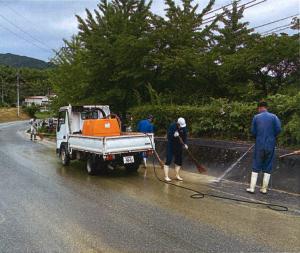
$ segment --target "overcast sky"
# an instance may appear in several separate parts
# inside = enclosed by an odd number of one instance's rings
[[[13,0],[7,1],[0,0],[0,54],[10,53],[34,58],[46,61],[55,56],[52,49],[57,51],[64,46],[62,38],[69,40],[73,34],[78,34],[78,24],[75,13],[85,19],[86,15],[85,9],[87,8],[93,13],[94,9],[98,9],[97,5],[101,1],[71,1],[67,0],[61,1],[54,0],[50,1],[40,0],[24,1],[20,0],[16,1]],[[268,0],[261,2],[265,0],[240,0],[239,5],[246,4],[247,9],[244,12],[244,17],[243,22],[250,22],[249,28],[252,28],[282,19],[284,20],[255,29],[256,32],[262,33],[273,29],[279,27],[287,25],[291,22],[293,15],[299,15],[299,0]],[[164,0],[153,0],[152,8],[152,12],[164,17],[165,6]],[[199,4],[198,11],[200,13],[204,7],[208,4],[209,0],[193,0],[192,5]],[[213,11],[232,2],[231,0],[216,0]],[[281,31],[291,35],[296,32],[290,29]],[[208,18],[214,15],[221,10],[204,17]],[[176,4],[180,5],[181,1],[175,0]],[[250,7],[256,3],[257,5]]]

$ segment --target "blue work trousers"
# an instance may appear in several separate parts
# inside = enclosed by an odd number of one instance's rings
[[[273,163],[275,150],[275,147],[259,147],[259,146],[255,148],[255,153],[253,159],[253,167],[252,171],[258,173],[261,169],[263,173],[271,173],[271,171]]]
[[[170,142],[167,142],[167,157],[165,165],[169,165],[168,166],[171,164],[174,154],[175,156],[175,161],[174,161],[176,165],[181,166],[182,166],[182,146],[181,144],[173,145],[172,146]]]

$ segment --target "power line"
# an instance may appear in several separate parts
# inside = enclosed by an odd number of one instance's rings
[[[21,17],[23,18],[30,23],[45,33],[49,34],[57,38],[61,39],[61,38],[57,36],[45,31],[41,28],[37,26],[37,25],[33,23],[29,20],[13,9],[6,4],[1,0],[0,1],[0,2],[8,8],[10,9]]]
[[[271,32],[272,30],[265,32],[260,35],[265,36],[275,33],[276,33],[280,31],[288,29],[292,27],[294,25],[291,24],[286,27],[278,30],[272,29],[276,31]]]
[[[228,4],[217,9],[211,11],[205,14],[204,16],[217,11],[218,10],[222,9],[232,4],[231,2],[230,4]],[[238,0],[235,2],[239,2],[242,0]],[[256,1],[257,0],[255,0],[255,1]]]
[[[0,1],[0,2],[8,8],[10,9],[24,19],[39,29],[46,34],[50,34],[50,35],[59,39],[63,39],[62,38],[55,35],[51,33],[47,32],[35,24],[33,23],[29,20],[16,11],[6,4],[1,0]],[[29,36],[36,40],[47,47],[53,50],[52,48],[46,45],[42,42],[37,39],[36,39],[32,36],[21,29],[5,18],[0,14],[3,18],[19,29],[25,33]],[[4,28],[22,39],[35,46],[42,49],[43,50],[47,52],[50,52],[34,44],[18,35],[11,31],[7,28],[1,25]],[[46,66],[42,68],[42,70],[45,69],[50,62],[49,62],[44,65]],[[52,55],[53,55],[53,52],[52,52],[48,58]]]
[[[249,6],[244,9],[246,9],[250,8],[254,6],[262,3],[267,1],[268,0],[264,0],[262,1],[257,3]]]
[[[18,37],[22,39],[35,46],[36,47],[37,47],[49,53],[49,51],[36,45],[33,43],[25,39],[17,34],[13,32],[7,28],[0,24],[0,26],[7,30]]]
[[[256,1],[257,0],[252,0],[254,1],[251,1],[245,4],[239,5],[241,6],[237,6],[237,8],[244,7],[246,8],[243,9],[247,9],[259,4],[260,4],[267,1],[268,0],[264,0],[255,4],[251,5],[247,7],[245,7],[247,5],[251,3]],[[207,19],[204,20],[208,20],[210,21],[208,21],[204,23],[201,24],[205,24],[213,22],[213,20],[209,20],[210,19],[212,19],[216,17],[214,16],[212,17],[211,17]],[[225,12],[221,13],[222,16],[226,15],[225,14]],[[230,11],[233,9],[228,10]]]
[[[224,8],[232,4],[231,2],[230,4],[228,4],[217,9],[216,9],[204,14],[203,16],[210,14]],[[166,9],[162,9],[154,12],[157,12],[155,13],[163,11]],[[239,2],[242,0],[238,0],[235,2]],[[257,0],[253,0],[255,1]]]
[[[251,28],[251,29],[255,29],[261,27],[271,24],[284,20],[295,16],[298,16],[300,14],[296,14],[285,18],[280,19],[266,24]]]
[[[239,8],[245,6],[251,3],[256,1],[257,0],[252,0],[254,1],[251,1],[245,4],[241,5],[236,8]],[[217,16],[212,16],[210,17],[202,20],[204,21],[212,19],[216,17]],[[213,21],[208,21],[204,23],[202,24],[205,24]],[[224,12],[220,14],[222,14],[222,16],[226,13]],[[266,1],[268,0],[264,0]],[[229,5],[231,5],[230,3]]]
[[[291,27],[292,26],[294,25],[292,24],[285,24],[287,25],[280,26],[272,29],[268,31],[262,32],[261,34],[269,33],[269,32],[282,28],[286,28],[286,29]]]
[[[53,49],[39,40],[35,38],[20,28],[7,19],[2,15],[0,13],[0,16],[10,23],[11,24],[26,34],[40,43],[49,48],[51,49]]]

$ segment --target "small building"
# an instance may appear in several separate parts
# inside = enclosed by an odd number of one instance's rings
[[[25,97],[25,101],[22,103],[28,106],[31,106],[33,104],[37,106],[41,107],[41,111],[48,111],[51,104],[52,99],[53,97],[57,97],[58,96],[54,94],[50,94],[47,96],[33,96]]]
[[[50,101],[49,97],[45,96],[28,96],[30,97],[25,97],[25,101],[24,104],[28,106],[31,106],[33,104],[37,106],[42,106],[47,105],[51,102]]]

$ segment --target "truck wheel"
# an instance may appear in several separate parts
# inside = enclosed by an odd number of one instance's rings
[[[129,164],[131,165],[126,165],[124,166],[126,171],[129,172],[136,172],[139,168],[139,164]]]
[[[62,147],[61,154],[61,161],[63,165],[64,166],[68,166],[70,163],[70,159],[69,155],[67,155],[65,148],[66,147]]]
[[[95,175],[96,171],[96,165],[97,164],[93,163],[93,160],[91,156],[88,156],[86,163],[86,169],[88,174],[91,175]]]

